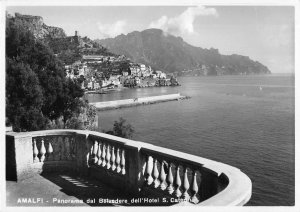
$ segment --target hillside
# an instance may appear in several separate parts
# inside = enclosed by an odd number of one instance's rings
[[[181,37],[176,37],[172,35],[166,35],[161,29],[148,29],[140,32],[135,31],[125,35],[123,34],[113,38],[98,40],[96,41],[116,54],[123,54],[136,62],[144,63],[162,71],[171,72],[176,72],[180,75],[187,75],[192,73],[192,75],[215,75],[238,74],[266,74],[271,73],[269,69],[261,63],[252,60],[248,57],[234,54],[232,55],[221,55],[217,49],[205,49],[193,46],[184,41]]]
[[[25,15],[19,13],[15,13],[15,17],[7,13],[7,22],[13,22],[17,26],[19,26],[29,31],[34,37],[36,39],[50,47],[54,54],[56,54],[59,59],[66,64],[71,64],[76,61],[82,59],[82,55],[98,54],[102,55],[106,55],[110,56],[115,54],[110,52],[105,48],[96,42],[92,40],[87,37],[83,37],[79,36],[77,30],[74,34],[74,36],[67,36],[62,28],[51,26],[46,25],[43,20],[43,18],[39,16]]]

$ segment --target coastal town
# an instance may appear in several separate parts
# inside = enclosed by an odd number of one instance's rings
[[[94,47],[85,43],[80,50],[83,53],[81,58],[71,64],[66,64],[65,67],[66,77],[79,81],[81,84],[81,88],[87,91],[100,91],[125,87],[133,88],[134,87],[142,87],[165,86],[178,86],[179,84],[176,77],[172,74],[167,74],[159,70],[154,70],[151,66],[140,63],[133,62],[123,55],[115,55],[95,54],[93,51]],[[76,41],[80,44],[83,39],[79,36],[77,30],[72,38]]]

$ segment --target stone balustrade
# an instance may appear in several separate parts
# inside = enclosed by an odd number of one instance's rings
[[[181,152],[141,142],[125,139],[102,133],[89,131],[71,130],[51,130],[47,131],[39,131],[24,133],[7,132],[6,137],[6,169],[7,175],[13,176],[17,180],[21,180],[43,172],[63,171],[68,170],[76,171],[81,175],[87,175],[100,180],[111,186],[136,194],[148,194],[154,197],[166,197],[180,200],[186,204],[201,205],[243,205],[250,199],[252,190],[251,180],[243,173],[238,169],[231,166],[196,156]]]

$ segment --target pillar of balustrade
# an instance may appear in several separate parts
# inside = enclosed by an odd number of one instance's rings
[[[7,176],[11,177],[15,180],[20,180],[28,178],[35,174],[31,167],[38,164],[33,161],[37,152],[34,153],[34,138],[29,134],[20,134],[12,132],[6,134],[6,171]]]
[[[153,165],[153,161],[151,157],[152,156],[148,156],[148,159],[146,163],[146,169],[145,173],[146,177],[146,181],[148,185],[151,185],[153,181],[152,174]]]
[[[59,160],[64,160],[66,159],[65,150],[65,146],[63,136],[59,136],[58,139],[59,147],[58,152],[59,156]]]
[[[52,155],[53,151],[53,148],[51,143],[49,140],[47,151],[47,160],[51,160]]]
[[[44,162],[45,159],[46,149],[44,144],[44,140],[42,138],[41,142],[41,146],[39,151],[40,157],[40,161],[43,162]]]
[[[100,141],[98,144],[97,159],[98,157],[97,165],[100,166],[102,162],[101,153],[102,153],[101,146],[102,145]]]
[[[139,148],[134,144],[127,143],[122,147],[121,170],[123,177],[122,177],[126,183],[126,188],[128,192],[138,194],[140,187],[143,182],[143,176],[140,175],[140,172],[142,169],[141,154],[140,156]]]
[[[65,137],[64,145],[65,151],[65,156],[66,160],[71,160],[70,147],[70,141],[69,137]]]
[[[93,145],[92,141],[84,134],[76,134],[74,137],[74,141],[76,149],[75,148],[76,155],[75,160],[77,165],[74,167],[78,172],[79,174],[84,175],[88,175],[89,165],[89,155],[91,155],[91,148]]]
[[[199,189],[197,181],[197,175],[196,171],[194,171],[193,178],[193,182],[191,190],[193,194],[192,193],[191,201],[196,204],[199,203],[200,199],[198,192]],[[201,180],[201,175],[200,178]]]
[[[176,188],[175,193],[176,197],[177,197],[179,198],[182,194],[180,190],[181,185],[180,170],[179,166],[178,164],[176,171],[176,175],[175,184]]]
[[[71,160],[73,160],[73,162],[76,158],[76,144],[74,140],[74,139],[73,135],[71,138],[70,136],[70,152]]]
[[[125,156],[125,150],[122,150],[121,163],[121,172],[124,176],[126,174],[126,170],[125,167],[126,163]]]
[[[187,202],[190,198],[190,196],[188,192],[189,190],[190,185],[189,182],[187,174],[187,168],[185,168],[184,176],[183,187],[184,192],[183,193],[183,197]]]
[[[117,151],[116,160],[117,172],[119,173],[121,170],[121,162],[120,164],[121,160],[120,155],[120,150],[118,147]]]
[[[95,162],[95,165],[98,161],[97,153],[98,149],[98,141],[94,141],[93,149],[92,156],[92,160],[94,164]]]
[[[160,185],[160,182],[158,178],[159,178],[159,174],[157,166],[157,159],[155,159],[153,167],[153,183],[154,181],[153,185],[155,189],[156,188]]]
[[[105,167],[106,165],[106,146],[107,145],[103,144],[102,155],[101,154],[102,162],[102,167]]]
[[[112,171],[115,171],[116,167],[116,166],[115,159],[116,161],[115,153],[115,149],[113,145],[111,152],[111,165]]]
[[[169,163],[168,176],[167,180],[168,184],[167,190],[169,194],[172,194],[174,191],[173,182],[174,180],[172,171],[172,167],[171,163]]]
[[[166,188],[166,176],[164,168],[165,164],[163,161],[161,164],[160,180],[160,183],[161,181],[160,186],[161,190],[165,190]]]
[[[40,162],[39,161],[38,155],[39,153],[36,143],[36,139],[33,139],[33,159],[34,163]]]
[[[109,169],[110,169],[111,165],[111,163],[110,159],[111,159],[110,147],[108,144],[107,146],[106,161],[106,168]]]

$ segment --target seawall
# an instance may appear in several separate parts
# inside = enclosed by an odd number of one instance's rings
[[[139,98],[128,99],[111,101],[104,102],[100,102],[90,103],[92,105],[96,107],[98,111],[99,110],[108,110],[121,108],[126,107],[138,106],[141,105],[150,104],[162,102],[178,100],[183,99],[189,98],[187,96],[183,96],[178,93],[174,94],[172,94],[156,96],[143,97]]]

